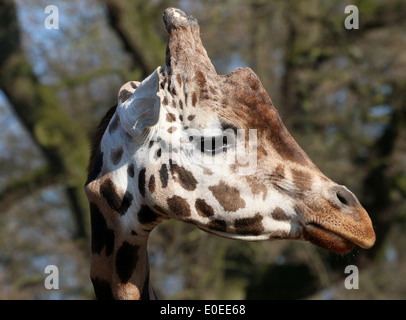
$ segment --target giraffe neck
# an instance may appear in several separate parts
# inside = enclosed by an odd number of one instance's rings
[[[93,255],[91,259],[91,279],[93,284],[97,299],[143,300],[155,300],[156,296],[150,283],[150,272],[147,248],[147,241],[140,242],[138,241],[123,241],[120,247],[109,255]]]
[[[91,278],[95,291],[97,299],[119,299],[146,300],[157,299],[150,283],[150,272],[147,248],[150,230],[145,229],[140,231],[131,230],[123,226],[121,217],[119,215],[105,212],[102,213],[97,204],[90,202],[91,224],[92,229],[91,260]],[[142,206],[135,215],[139,215],[146,207]],[[110,219],[103,218],[107,213]]]

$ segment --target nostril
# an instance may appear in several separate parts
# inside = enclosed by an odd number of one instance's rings
[[[343,204],[348,206],[349,204],[348,200],[343,196],[339,193],[337,193],[337,197],[342,204],[343,202]]]
[[[338,186],[334,188],[335,193],[337,198],[340,202],[342,204],[346,206],[349,206],[354,207],[359,205],[359,201],[357,199],[353,194],[353,193],[349,191],[346,187],[342,186]]]

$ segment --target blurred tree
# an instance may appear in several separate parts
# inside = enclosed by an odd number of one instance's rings
[[[163,63],[165,56],[165,47],[164,34],[161,21],[162,12],[168,5],[169,1],[146,2],[142,1],[116,0],[104,0],[107,10],[111,28],[115,31],[122,42],[124,49],[131,55],[133,64],[130,68],[141,68],[142,72],[142,79],[146,78],[155,70],[158,65]]]
[[[38,170],[31,175],[15,182],[4,191],[0,199],[6,196],[16,201],[22,194],[32,192],[40,185],[63,180],[66,187],[66,192],[71,204],[77,228],[76,237],[83,238],[88,238],[87,213],[87,205],[83,196],[83,186],[84,180],[83,173],[87,163],[88,141],[86,134],[76,124],[60,107],[60,103],[52,89],[42,85],[36,76],[26,58],[21,45],[19,27],[14,2],[8,0],[0,3],[0,27],[2,31],[0,37],[0,47],[2,48],[0,56],[0,87],[12,105],[16,113],[41,150],[47,161],[45,167]]]

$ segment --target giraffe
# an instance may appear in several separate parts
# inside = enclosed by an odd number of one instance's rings
[[[98,126],[92,145],[85,190],[90,206],[92,240],[90,275],[97,299],[157,299],[151,285],[147,247],[150,232],[163,220],[174,219],[192,224],[205,231],[219,236],[246,241],[285,239],[308,241],[318,246],[339,253],[349,253],[356,245],[368,249],[374,244],[375,235],[370,218],[353,193],[325,176],[298,145],[285,127],[270,98],[255,73],[249,68],[239,68],[226,75],[218,75],[208,56],[200,38],[199,27],[196,19],[175,8],[169,8],[164,11],[163,18],[168,37],[165,64],[141,82],[131,81],[122,86],[118,95],[118,104],[109,110]],[[238,141],[247,148],[251,140],[248,134],[252,130],[256,134],[254,144],[256,165],[252,171],[240,172],[248,165],[247,161],[224,161],[236,148]],[[235,133],[233,141],[232,135],[222,135],[226,131]],[[201,160],[219,160],[215,162]]]

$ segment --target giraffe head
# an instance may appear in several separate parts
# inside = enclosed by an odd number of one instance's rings
[[[118,212],[126,229],[138,235],[147,234],[163,219],[172,218],[193,224],[206,231],[228,238],[251,241],[279,239],[305,240],[339,253],[349,252],[356,245],[367,249],[374,244],[375,237],[370,218],[357,199],[348,189],[328,179],[313,163],[288,132],[256,74],[250,68],[240,68],[226,75],[218,75],[201,42],[197,21],[178,9],[168,8],[163,15],[168,37],[165,65],[154,72],[142,82],[129,82],[120,89],[117,108],[109,123],[90,168],[95,168],[89,175],[89,181],[98,178],[97,191],[104,198],[103,203]],[[88,187],[88,199],[95,199],[93,194]]]

